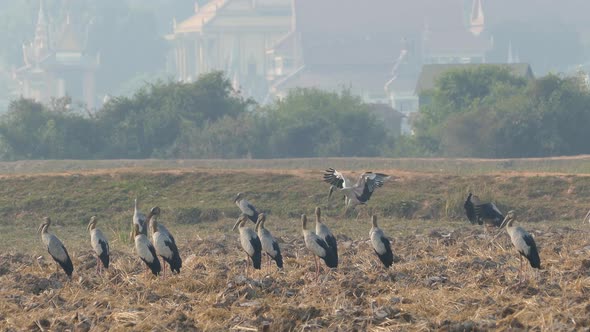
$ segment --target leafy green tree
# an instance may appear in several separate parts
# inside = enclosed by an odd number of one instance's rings
[[[316,89],[294,89],[283,99],[268,107],[264,112],[261,121],[265,121],[269,139],[269,150],[263,157],[303,157],[326,156],[373,156],[378,155],[382,144],[386,141],[387,137],[384,127],[368,111],[367,105],[363,103],[359,97],[351,95],[349,91],[338,93],[326,92]]]

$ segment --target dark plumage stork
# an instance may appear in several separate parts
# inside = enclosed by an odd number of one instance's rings
[[[307,249],[310,250],[314,258],[316,269],[316,280],[319,276],[320,268],[318,260],[318,257],[322,259],[328,267],[333,268],[337,268],[337,258],[329,247],[325,241],[318,236],[311,230],[307,229],[307,218],[305,214],[302,214],[301,218],[302,224],[302,231],[304,238],[305,244]]]
[[[246,214],[241,214],[237,221],[232,229],[232,232],[237,226],[240,234],[240,242],[243,249],[247,255],[247,260],[251,260],[254,268],[260,270],[261,268],[261,261],[262,245],[260,240],[257,234],[251,229],[244,224],[249,218]],[[246,263],[246,275],[248,275],[248,261]]]
[[[55,235],[48,232],[48,229],[51,223],[51,219],[49,217],[45,217],[43,222],[38,229],[38,233],[41,233],[41,238],[47,249],[52,258],[59,264],[70,279],[74,270],[72,261],[65,247],[61,241]]]
[[[335,258],[335,267],[339,266],[338,265],[338,251],[337,242],[335,237],[332,233],[330,229],[322,222],[321,217],[321,211],[320,207],[316,207],[315,211],[316,219],[315,229],[316,231],[316,235],[325,241],[331,251],[332,251]]]
[[[521,227],[512,225],[516,217],[516,216],[514,211],[509,211],[502,223],[500,227],[506,226],[506,229],[511,239],[512,243],[519,253],[519,258],[520,264],[519,275],[522,275],[523,263],[522,257],[525,257],[529,262],[532,268],[541,269],[541,262],[535,241],[531,234],[530,234]]]
[[[385,236],[383,231],[378,227],[377,218],[374,214],[371,219],[372,221],[372,227],[369,234],[373,248],[376,254],[385,267],[388,268],[393,265],[393,255],[390,242]]]
[[[157,207],[153,207],[150,213],[149,227],[150,227],[152,234],[153,245],[157,253],[165,262],[169,264],[172,273],[180,273],[180,269],[182,266],[182,261],[176,244],[174,239],[168,231],[167,229],[159,227],[158,219],[160,214],[160,209]],[[166,273],[164,268],[164,277]]]
[[[504,219],[504,216],[494,203],[481,203],[481,202],[478,196],[471,193],[470,192],[464,204],[464,206],[468,218],[472,224],[475,224],[476,222],[481,225],[483,224],[494,227],[499,228],[501,224]]]
[[[136,252],[140,258],[146,265],[156,277],[160,273],[161,269],[161,265],[156,253],[154,246],[150,242],[145,234],[141,233],[138,224],[134,224],[133,233],[134,238],[135,242],[135,246]]]
[[[237,194],[235,200],[234,198],[234,203],[238,206],[242,213],[243,214],[247,216],[253,223],[256,223],[258,218],[259,213],[256,209],[249,201],[244,198],[244,194],[240,192],[240,193]]]
[[[96,216],[92,216],[88,225],[87,229],[90,233],[91,245],[96,255],[97,259],[97,272],[99,275],[102,271],[102,267],[108,269],[109,265],[109,259],[110,251],[108,241],[105,235],[96,226],[97,221]]]
[[[138,201],[137,196],[134,201],[134,209],[133,220],[133,224],[139,226],[139,232],[147,236],[147,223],[148,219],[146,217],[143,213],[139,211],[138,206]]]
[[[349,209],[353,209],[358,205],[366,204],[371,197],[376,188],[381,187],[384,183],[384,181],[390,178],[390,176],[382,173],[366,172],[362,173],[356,183],[353,185],[339,172],[332,168],[328,168],[324,174],[324,181],[331,184],[330,195],[334,189],[338,188],[346,197],[345,201],[346,205],[345,212]]]
[[[270,232],[265,228],[266,214],[260,212],[256,226],[257,233],[261,243],[262,249],[267,255],[269,257],[275,261],[278,268],[281,269],[283,268],[283,261],[279,245]]]
[[[471,200],[472,196],[472,192],[469,192],[468,196],[465,202],[464,203],[464,208],[466,212],[466,215],[471,224],[475,224],[478,223],[477,217],[474,204]]]

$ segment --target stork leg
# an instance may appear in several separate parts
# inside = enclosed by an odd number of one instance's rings
[[[98,256],[96,256],[96,271],[97,275],[100,275],[100,263],[101,263]]]

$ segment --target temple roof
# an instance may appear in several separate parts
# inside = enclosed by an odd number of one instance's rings
[[[210,21],[214,18],[218,10],[227,4],[228,0],[211,0],[206,4],[200,7],[195,8],[195,14],[192,16],[176,25],[174,29],[174,33],[198,32],[202,31],[203,27]]]

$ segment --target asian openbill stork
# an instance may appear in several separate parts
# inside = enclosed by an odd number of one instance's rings
[[[153,236],[154,232],[153,229],[149,227],[149,222],[151,218],[154,214],[159,216],[161,211],[159,207],[157,206],[156,206],[151,209],[146,218],[147,218],[148,223],[148,227],[150,235],[153,239]],[[158,221],[157,224],[157,230],[162,233],[167,235],[174,244],[176,244],[175,239],[173,236],[166,227],[162,223]]]
[[[523,261],[522,257],[525,257],[529,262],[532,268],[541,269],[541,262],[535,241],[531,234],[530,234],[522,228],[518,226],[514,226],[513,223],[516,218],[515,211],[509,211],[502,223],[500,227],[506,226],[506,229],[511,239],[512,243],[520,255],[519,254],[520,267],[518,276],[522,278]]]
[[[107,238],[101,231],[100,229],[96,228],[97,219],[96,216],[92,216],[88,225],[87,229],[90,233],[91,245],[96,255],[97,261],[97,272],[99,275],[102,271],[102,267],[108,269],[109,265],[109,260],[110,250]]]
[[[262,245],[257,233],[245,225],[245,223],[249,218],[246,214],[241,214],[237,221],[232,229],[232,232],[237,226],[240,234],[240,242],[243,249],[247,253],[246,272],[246,277],[248,274],[249,262],[247,261],[252,260],[252,264],[254,268],[260,270],[261,268],[261,261]]]
[[[366,172],[362,173],[354,185],[343,176],[344,175],[331,167],[324,172],[324,181],[331,184],[329,197],[335,189],[339,189],[346,197],[345,202],[346,203],[345,212],[349,209],[353,209],[358,205],[366,204],[371,197],[375,190],[377,188],[382,186],[385,180],[389,179],[390,176],[382,173]]]
[[[318,236],[311,230],[307,228],[307,218],[305,214],[302,214],[301,218],[302,226],[302,231],[306,247],[312,254],[314,258],[316,269],[316,280],[319,276],[320,268],[318,260],[318,257],[322,259],[328,267],[333,268],[337,268],[337,258],[334,253],[329,247],[325,241]]]
[[[283,261],[279,245],[275,238],[272,235],[265,227],[266,217],[266,213],[259,213],[258,220],[256,226],[257,233],[261,243],[262,249],[266,254],[270,258],[275,261],[278,268],[281,269],[283,268]]]
[[[39,227],[37,232],[41,234],[41,238],[47,249],[52,258],[60,265],[70,280],[74,269],[72,261],[65,247],[61,241],[55,235],[48,232],[48,229],[51,223],[51,219],[49,217],[45,217],[43,223]]]
[[[259,213],[256,209],[248,200],[244,198],[244,194],[241,192],[237,194],[235,200],[234,198],[234,203],[238,206],[242,213],[246,215],[253,223],[256,223],[258,218]]]
[[[374,214],[371,219],[372,221],[372,227],[369,234],[373,248],[376,254],[385,267],[388,268],[392,266],[393,262],[393,255],[390,242],[385,236],[383,231],[378,226],[377,222],[377,218]]]
[[[469,221],[473,224],[477,223],[481,225],[484,224],[487,226],[499,228],[502,223],[504,216],[494,203],[481,203],[481,202],[478,196],[471,193],[469,193],[467,198],[464,204],[465,211]]]
[[[182,261],[174,239],[168,231],[167,229],[159,227],[158,219],[160,214],[160,210],[157,206],[151,209],[150,216],[149,225],[152,235],[153,245],[157,253],[163,260],[169,264],[172,273],[180,273],[180,269],[182,266]],[[164,267],[164,277],[166,273]]]
[[[156,276],[160,273],[161,269],[161,265],[156,253],[154,246],[150,242],[145,234],[141,233],[138,224],[134,224],[133,232],[132,233],[134,237],[135,242],[135,246],[136,252],[140,258],[147,266],[152,272]]]
[[[147,236],[147,224],[148,220],[145,215],[141,212],[139,211],[138,206],[138,201],[137,196],[134,201],[134,209],[133,220],[133,224],[139,226],[139,232]]]
[[[316,207],[315,212],[316,217],[316,221],[315,225],[316,235],[325,241],[331,251],[332,251],[335,258],[335,267],[339,266],[338,265],[338,253],[337,242],[335,237],[327,226],[322,222],[321,217],[321,211],[320,207]]]

